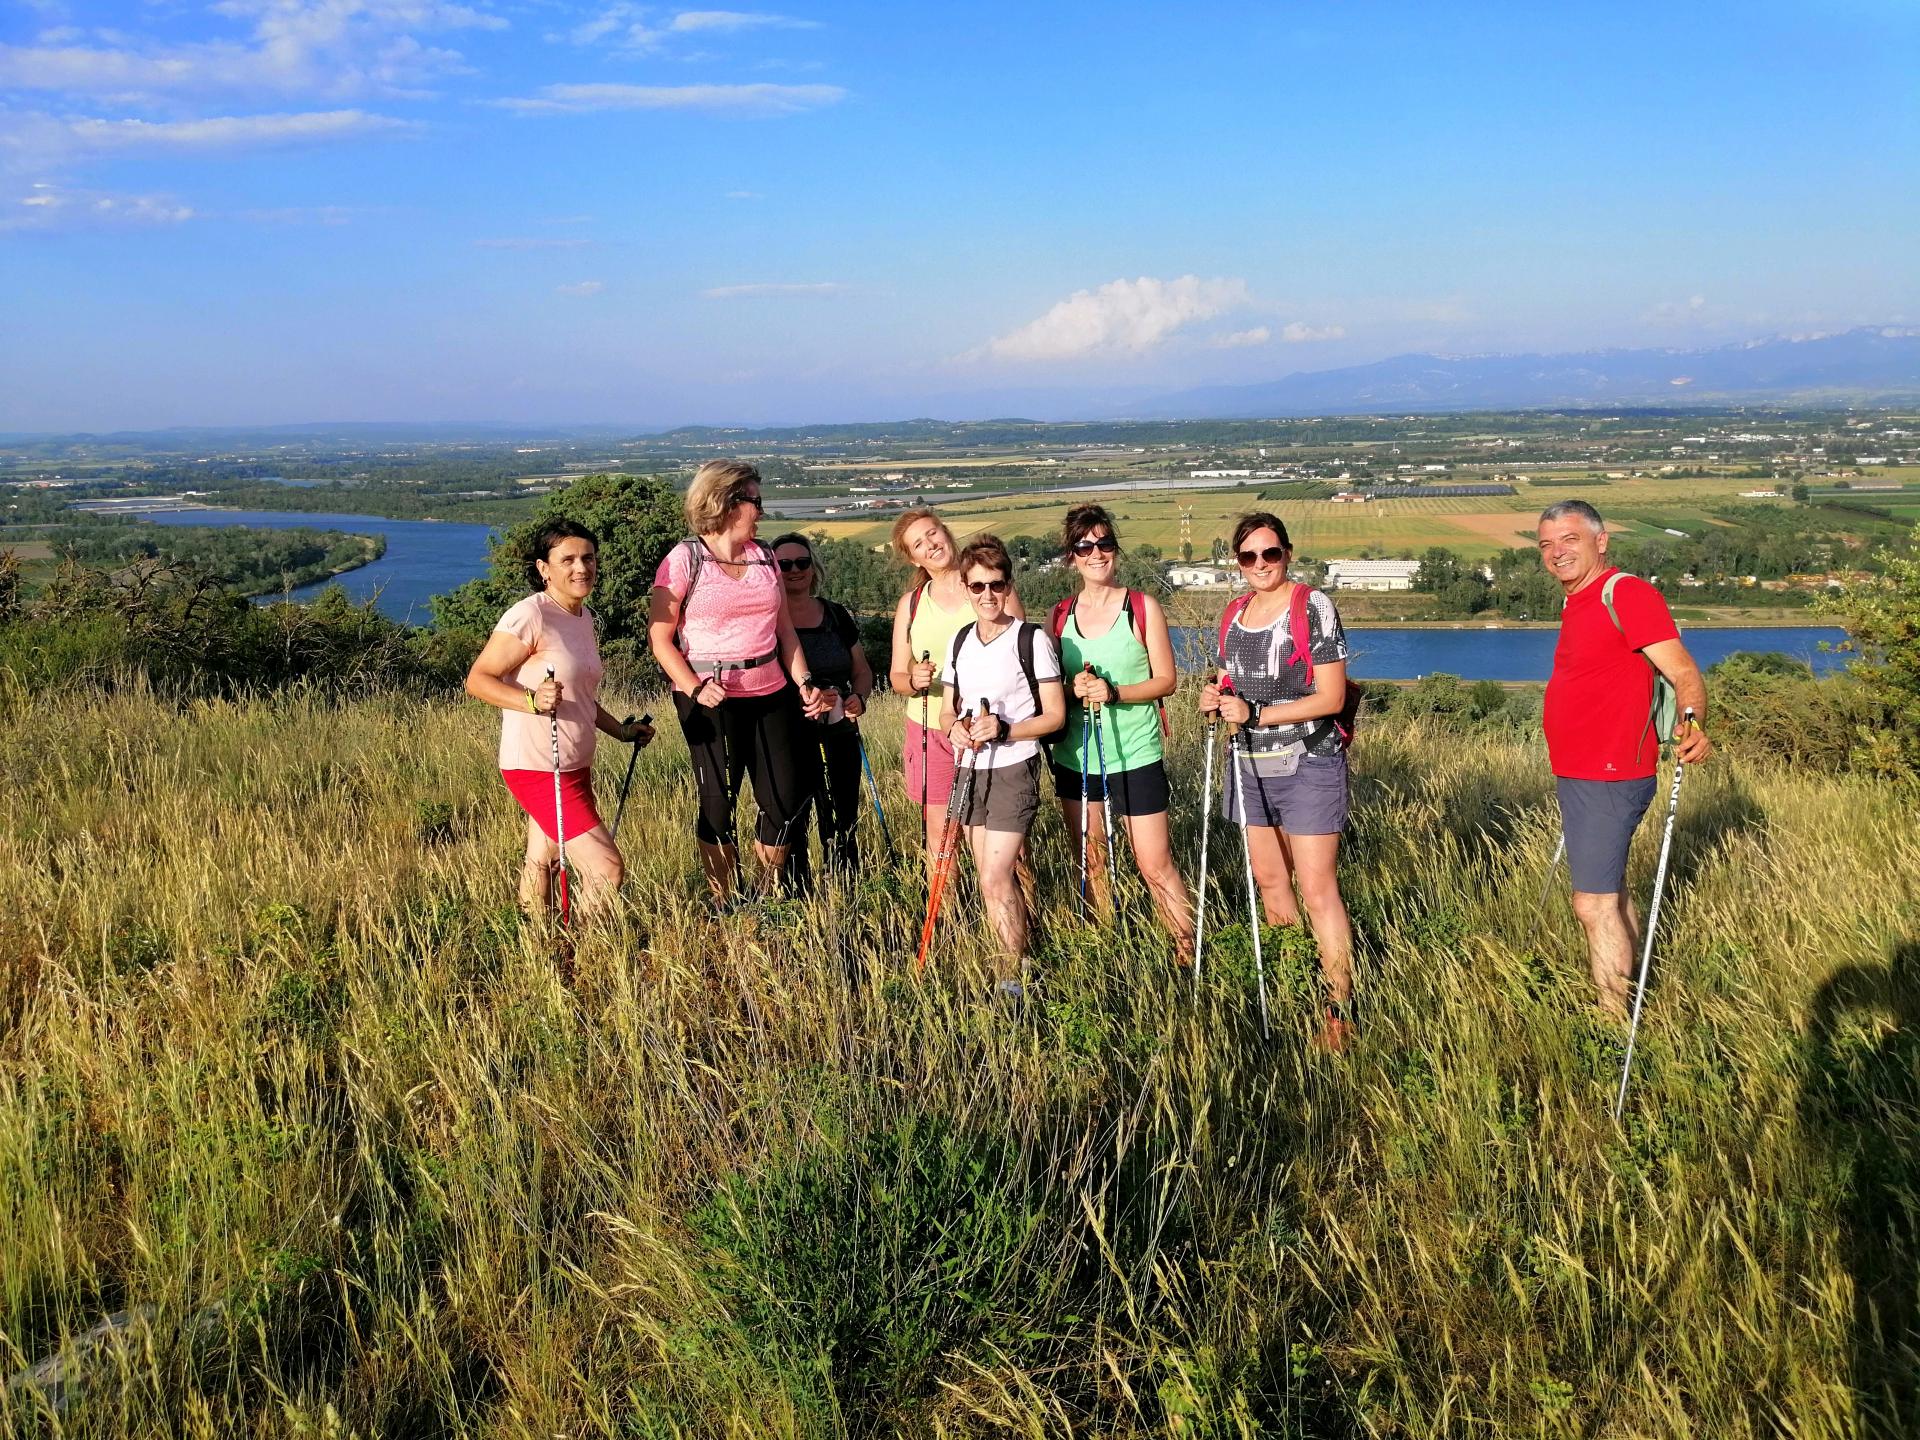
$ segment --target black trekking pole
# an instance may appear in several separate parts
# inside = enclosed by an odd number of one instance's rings
[[[634,774],[640,747],[639,742],[633,742],[628,765],[625,772],[610,838],[617,843],[620,826]],[[638,722],[642,725],[649,725],[651,721],[651,714],[644,714]],[[629,715],[623,725],[630,728],[635,722],[633,717]]]
[[[930,791],[929,746],[930,722],[932,715],[930,703],[931,685],[929,680],[929,685],[920,695],[923,700],[922,731],[922,792],[920,798],[920,805],[923,833],[923,857],[931,845],[932,839],[930,825],[927,815]],[[923,649],[921,664],[931,665],[931,649]]]
[[[1648,918],[1620,1083],[1613,1111],[1616,1122],[1621,1118],[1628,1085],[1638,1027],[1645,996],[1670,857],[1678,803],[1685,771],[1685,763],[1676,758],[1650,910]],[[1690,707],[1683,713],[1683,726],[1692,727],[1694,711]]]
[[[550,716],[550,742],[554,781],[558,901],[560,923],[564,927],[570,919],[570,893],[569,870],[566,856],[558,711],[557,702]],[[554,670],[550,665],[546,671],[548,682],[554,681]]]

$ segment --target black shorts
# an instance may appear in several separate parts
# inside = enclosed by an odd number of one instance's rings
[[[1086,776],[1086,795],[1089,803],[1105,803],[1107,788],[1111,788],[1115,814],[1131,817],[1163,814],[1170,808],[1169,787],[1164,761],[1155,761],[1129,770],[1109,774],[1103,779],[1097,772]],[[1060,800],[1078,802],[1082,796],[1083,773],[1055,762],[1052,766],[1056,795]]]

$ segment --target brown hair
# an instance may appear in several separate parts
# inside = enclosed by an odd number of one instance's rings
[[[963,578],[975,566],[993,569],[1010,582],[1014,579],[1013,561],[1003,542],[994,534],[984,534],[973,538],[958,554],[958,568]]]
[[[1071,507],[1064,517],[1062,531],[1062,551],[1070,551],[1075,544],[1086,537],[1095,529],[1103,527],[1118,546],[1119,538],[1112,516],[1101,504],[1088,503]]]
[[[817,555],[809,538],[798,532],[789,532],[778,536],[768,544],[769,552],[777,554],[778,549],[785,545],[796,545],[804,549],[813,561],[809,575],[809,596],[818,596],[821,579],[821,566]]]
[[[761,481],[760,473],[755,466],[745,461],[716,459],[705,462],[697,470],[685,496],[684,511],[692,533],[698,536],[719,533],[732,509],[741,502],[741,492],[749,485],[758,485]]]
[[[1272,529],[1277,535],[1280,546],[1290,552],[1292,548],[1286,528],[1278,516],[1268,512],[1252,512],[1240,517],[1235,526],[1232,543],[1233,558],[1237,560],[1239,550],[1247,537],[1261,528]]]
[[[933,509],[924,507],[917,507],[904,511],[892,525],[890,540],[892,547],[901,560],[914,568],[914,576],[911,588],[916,589],[932,580],[930,574],[915,562],[905,543],[906,532],[922,520],[933,520],[946,535],[950,548],[956,548],[952,531]]]

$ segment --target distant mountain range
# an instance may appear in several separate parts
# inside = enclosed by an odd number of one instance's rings
[[[1624,349],[1565,354],[1446,356],[1412,354],[1345,368],[1297,373],[1267,383],[1190,389],[1116,407],[1101,418],[1178,419],[1246,419],[1314,415],[1613,406],[1699,407],[1748,402],[1818,405],[1856,401],[1920,399],[1920,330],[1865,327],[1838,334],[1801,338],[1779,337],[1699,350]]]

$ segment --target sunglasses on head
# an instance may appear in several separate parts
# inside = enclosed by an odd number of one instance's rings
[[[966,587],[972,594],[977,595],[990,591],[996,595],[1002,595],[1008,592],[1012,586],[1010,580],[1003,578],[985,581],[972,581],[966,582]]]
[[[1287,553],[1283,547],[1273,546],[1260,551],[1242,550],[1238,552],[1238,563],[1243,567],[1250,567],[1261,561],[1271,564],[1281,563]]]
[[[752,495],[740,495],[735,498],[735,504],[751,504],[758,513],[765,514],[764,502],[758,494]]]
[[[783,558],[776,561],[782,573],[803,572],[810,570],[814,562],[812,555],[804,555],[796,558]]]
[[[1113,536],[1108,535],[1093,539],[1083,539],[1074,543],[1070,548],[1073,554],[1080,557],[1089,556],[1097,550],[1110,555],[1118,550],[1118,542]]]

